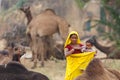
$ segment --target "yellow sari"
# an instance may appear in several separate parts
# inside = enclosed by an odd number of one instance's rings
[[[66,69],[65,80],[74,80],[77,76],[81,75],[86,68],[89,63],[94,57],[95,52],[85,52],[83,53],[71,54],[70,56],[66,57],[67,65],[66,64]],[[71,43],[70,39],[70,35],[72,34],[76,34],[78,37],[77,43],[79,44],[80,43],[80,39],[77,32],[76,31],[72,31],[68,36],[66,40],[65,45],[64,47]]]

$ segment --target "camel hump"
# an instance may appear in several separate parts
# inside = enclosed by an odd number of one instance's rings
[[[86,73],[89,75],[91,75],[94,74],[92,75],[97,74],[103,74],[104,72],[104,67],[101,61],[99,61],[101,60],[96,58],[91,61],[86,69]]]
[[[14,74],[19,73],[23,73],[28,71],[23,65],[17,62],[13,61],[11,62],[10,62],[6,65],[5,69],[6,68],[7,73],[16,73]]]
[[[48,8],[46,9],[42,12],[43,14],[52,15],[56,15],[55,11],[52,9]]]
[[[4,73],[5,72],[5,68],[4,65],[0,65],[0,73]]]
[[[45,75],[41,73],[30,71],[29,72],[31,75],[32,79],[30,80],[49,80],[49,78]]]

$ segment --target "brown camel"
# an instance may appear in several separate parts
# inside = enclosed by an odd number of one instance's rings
[[[120,51],[116,49],[118,48],[115,47],[115,45],[113,45],[109,47],[103,46],[97,41],[95,36],[94,36],[89,40],[91,40],[95,47],[98,48],[98,49],[106,54],[108,58],[120,59]]]
[[[76,78],[75,80],[120,80],[120,72],[119,72],[115,70],[105,68],[100,60],[101,59],[93,59],[89,64],[87,68],[84,73]]]
[[[4,65],[0,65],[0,75],[1,79],[0,80],[49,80],[49,78],[45,75],[41,73],[36,72],[28,70],[21,64],[17,62],[9,62],[8,64]]]
[[[58,59],[62,59],[62,60],[65,59],[65,57],[63,52],[63,46],[64,44],[63,43],[61,44],[61,43],[58,43],[58,41],[57,42],[53,43],[53,38],[51,38],[51,40],[50,40],[50,38],[49,38],[48,44],[52,44],[53,47],[53,44],[54,44],[54,47],[52,48],[51,47],[47,47],[48,49],[46,49],[47,50],[46,57],[48,60],[52,56]],[[22,7],[20,8],[21,11],[24,12],[25,15],[26,15],[26,18],[27,18],[28,22],[27,22],[27,26],[31,21],[34,18],[32,17],[31,10],[30,10],[30,6],[27,7]],[[27,38],[27,42],[30,43],[30,41],[29,38]],[[52,55],[51,53],[53,53]],[[27,36],[28,37],[28,36]],[[55,40],[55,39],[54,40]],[[51,41],[51,42],[50,41]]]
[[[54,11],[55,10],[49,9],[44,10],[46,11],[41,12],[41,14],[40,14],[34,18],[32,20],[29,24],[27,28],[27,31],[26,32],[29,37],[31,43],[30,44],[33,54],[34,64],[33,68],[35,68],[37,63],[37,58],[39,54],[41,58],[41,66],[44,66],[44,59],[47,54],[45,54],[47,50],[46,51],[47,47],[51,47],[52,49],[53,45],[52,36],[54,33],[60,33],[60,34],[62,38],[63,39],[65,40],[68,34],[69,30],[69,25],[64,18],[60,18],[62,17],[56,15]]]

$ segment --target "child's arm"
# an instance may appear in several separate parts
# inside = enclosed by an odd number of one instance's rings
[[[86,52],[86,48],[87,47],[83,46],[82,45],[81,52]]]
[[[96,53],[95,54],[94,56],[98,55],[97,54],[97,50],[94,48],[92,48],[92,51]]]

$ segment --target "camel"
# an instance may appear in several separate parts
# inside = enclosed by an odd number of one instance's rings
[[[37,57],[40,56],[41,60],[41,66],[44,66],[44,60],[46,55],[50,55],[49,54],[45,54],[47,50],[45,50],[49,48],[47,47],[51,48],[50,47],[52,48],[53,46],[53,42],[54,44],[52,37],[54,33],[60,33],[61,38],[64,40],[65,40],[68,34],[69,30],[69,26],[70,26],[65,19],[60,17],[61,16],[57,16],[55,12],[53,12],[55,11],[51,9],[47,9],[45,10],[39,14],[39,15],[32,19],[28,25],[26,32],[26,33],[29,37],[30,41],[30,46],[32,50],[33,54],[33,59],[34,63],[33,68],[35,68],[37,64]]]
[[[76,78],[75,80],[120,80],[120,72],[117,71],[112,69],[105,68],[100,60],[101,59],[93,59],[89,64],[87,68],[84,73]]]
[[[115,47],[115,45],[109,46],[110,47],[103,46],[97,41],[95,36],[93,36],[90,40],[92,41],[93,45],[101,51],[105,53],[107,56],[107,58],[118,59],[120,59],[120,51],[116,49],[118,48]]]
[[[48,49],[47,49],[47,57],[49,60],[50,56],[52,56],[58,59],[62,59],[62,60],[65,59],[64,53],[63,53],[64,51],[63,51],[63,43],[61,43],[61,41],[58,42],[59,41],[54,39],[56,42],[54,44],[53,50],[51,50],[51,47],[48,47]],[[27,22],[27,26],[31,21],[33,19],[33,17],[30,9],[30,6],[27,7],[22,7],[20,9],[22,12],[24,12],[25,15],[26,15],[26,18],[27,18],[28,22]],[[27,38],[27,42],[30,43],[29,39]],[[54,53],[53,55],[51,55],[51,53]],[[53,40],[51,40],[52,42]],[[48,42],[49,43],[50,41]],[[27,36],[28,37],[28,36]],[[53,44],[52,44],[53,45]]]
[[[7,63],[9,64],[4,65],[0,65],[0,75],[1,79],[0,80],[49,80],[49,78],[45,75],[41,73],[36,72],[27,70],[23,65],[17,62],[12,61],[12,62]]]

